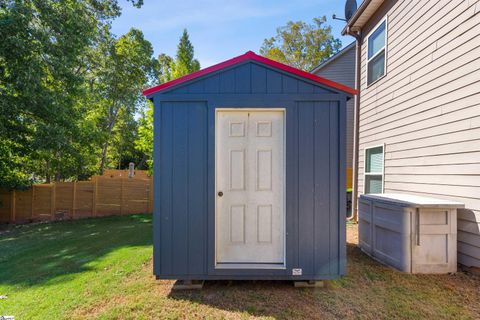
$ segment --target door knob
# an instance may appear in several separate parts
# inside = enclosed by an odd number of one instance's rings
[[[221,191],[219,191],[218,194],[219,197],[222,197],[223,196],[223,192]]]

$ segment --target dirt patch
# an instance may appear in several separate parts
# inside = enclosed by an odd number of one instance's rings
[[[354,245],[358,245],[358,225],[353,223],[348,222],[347,225],[346,239],[348,244]]]

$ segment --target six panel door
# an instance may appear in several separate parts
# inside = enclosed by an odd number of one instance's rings
[[[216,133],[216,264],[242,263],[249,264],[284,264],[285,228],[285,201],[284,197],[285,181],[285,147],[284,110],[255,110],[241,111],[234,109],[217,111]]]

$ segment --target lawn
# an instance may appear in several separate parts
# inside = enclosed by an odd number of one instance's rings
[[[361,253],[356,246],[356,225],[348,225],[348,276],[338,280],[328,282],[326,288],[308,289],[295,289],[290,282],[234,282],[222,281],[208,282],[202,291],[184,292],[171,292],[173,281],[156,281],[152,275],[152,255],[151,219],[149,215],[114,217],[32,225],[8,229],[0,234],[0,296],[7,295],[6,299],[0,300],[0,315],[12,315],[19,319],[98,319],[205,318],[210,319],[225,318],[244,319],[248,318],[313,319],[349,318],[358,319],[480,319],[480,278],[465,274],[429,276],[403,274],[376,263]]]

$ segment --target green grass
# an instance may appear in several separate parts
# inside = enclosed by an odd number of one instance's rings
[[[479,298],[480,278],[462,273],[454,275],[410,275],[401,273],[381,265],[367,257],[353,244],[348,245],[348,275],[340,279],[328,282],[326,288],[314,289],[296,289],[288,282],[256,281],[215,281],[207,283],[202,291],[171,292],[173,281],[156,281],[152,274],[151,216],[146,215],[114,217],[22,226],[10,229],[0,234],[0,294],[9,297],[0,301],[0,315],[13,315],[18,319],[188,319],[192,318],[213,319],[231,318],[236,319],[262,318],[275,319],[346,319],[480,319],[480,307]],[[356,225],[348,224],[349,241],[354,243],[356,238]]]
[[[124,288],[123,281],[136,273],[142,265],[148,264],[152,253],[151,238],[151,216],[125,216],[26,226],[7,232],[0,237],[0,295],[8,295],[7,300],[0,300],[0,315],[13,315],[20,319],[34,318],[43,319],[55,319],[67,316],[75,308],[93,303],[102,297],[108,298]]]

